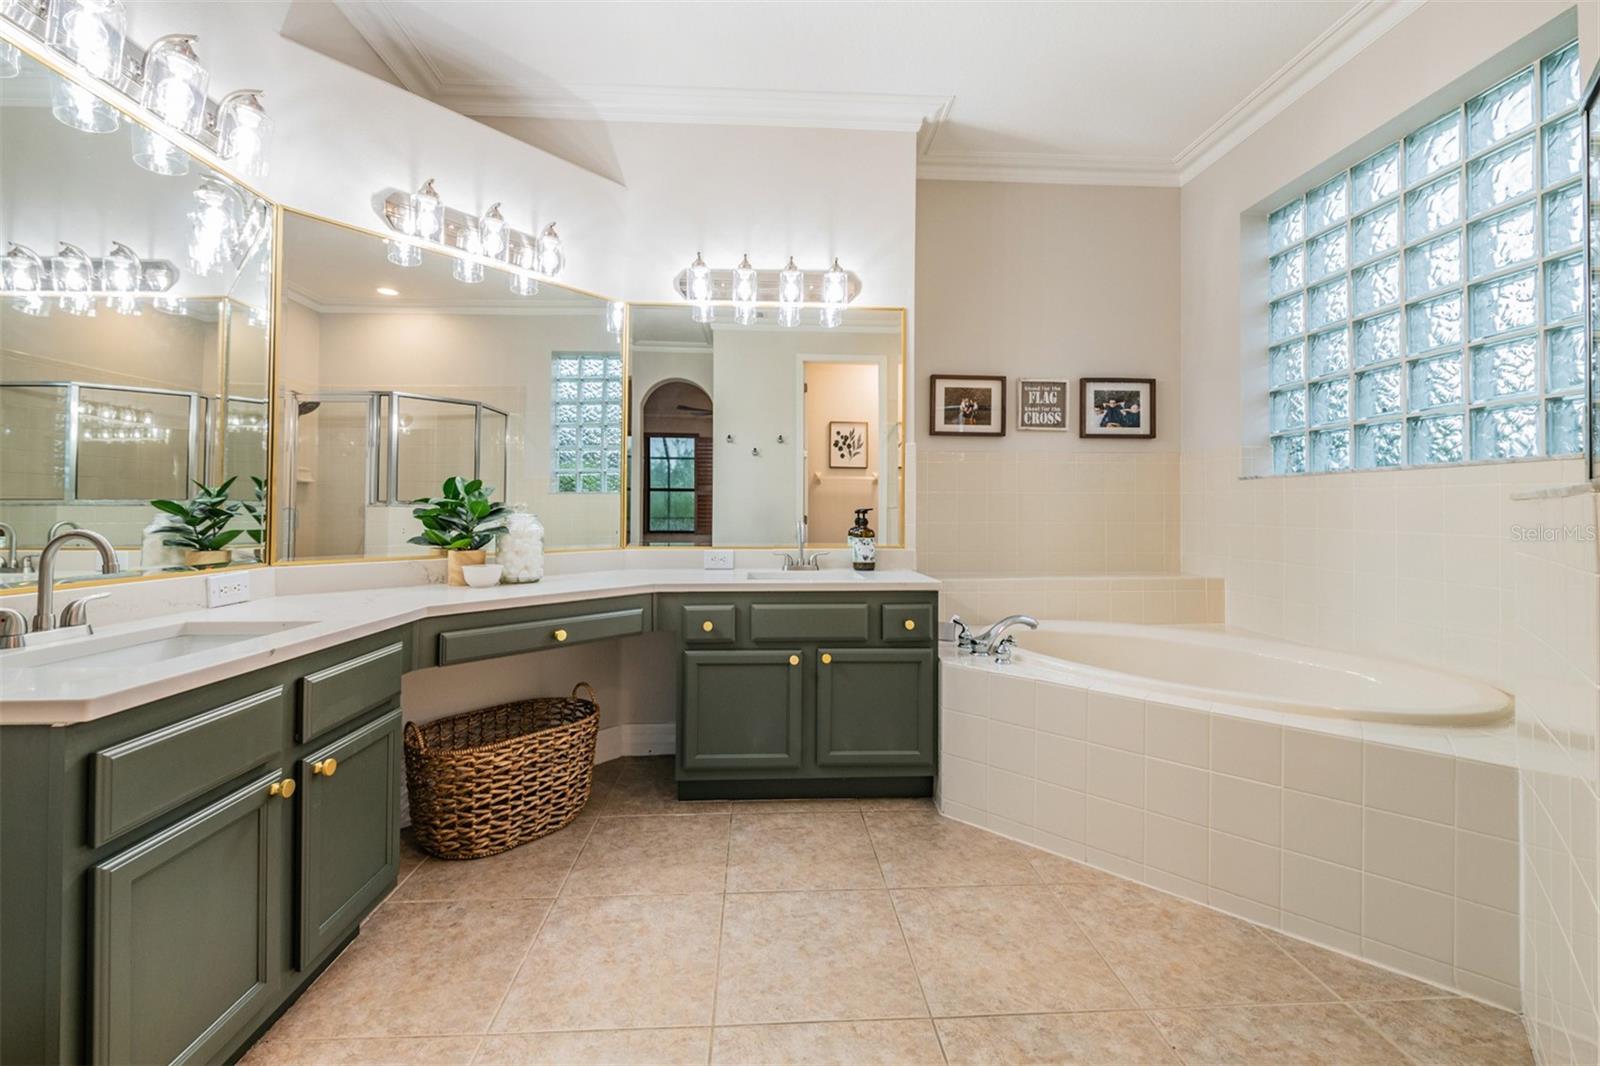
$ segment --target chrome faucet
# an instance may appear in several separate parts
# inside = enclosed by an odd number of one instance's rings
[[[17,536],[13,527],[6,523],[0,521],[0,534],[4,535],[6,542],[6,552],[3,562],[0,562],[0,573],[21,573],[22,567],[18,557],[18,551]]]
[[[54,538],[59,534],[68,530],[78,530],[82,528],[78,523],[68,520],[62,520],[52,525],[48,530],[46,540],[48,541]]]
[[[830,553],[826,551],[811,552],[808,556],[805,545],[807,529],[806,523],[802,521],[796,524],[797,551],[794,555],[784,552],[773,552],[782,558],[782,570],[819,571],[818,559]]]
[[[1006,659],[1009,662],[1009,652],[1015,641],[1005,635],[1008,630],[1017,626],[1023,626],[1029,629],[1038,629],[1037,619],[1024,615],[1012,615],[998,621],[981,632],[969,637],[970,646],[964,641],[962,646],[974,654],[985,655],[1004,651]],[[1005,641],[1011,641],[1011,645],[1005,645]]]
[[[43,632],[55,628],[57,624],[53,614],[54,569],[56,555],[65,544],[75,539],[87,541],[97,550],[101,561],[101,573],[106,574],[117,573],[120,568],[114,548],[103,535],[89,530],[73,529],[50,538],[40,553],[37,566],[38,570],[36,610],[32,625],[33,632]]]

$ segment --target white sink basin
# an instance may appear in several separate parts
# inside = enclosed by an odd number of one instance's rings
[[[838,580],[852,572],[835,570],[748,570],[745,578],[754,581],[777,581],[798,582]]]
[[[0,653],[0,664],[8,668],[39,668],[58,664],[76,669],[112,669],[168,661],[310,624],[306,621],[222,622],[189,621],[150,627],[127,632],[64,639],[59,642]]]

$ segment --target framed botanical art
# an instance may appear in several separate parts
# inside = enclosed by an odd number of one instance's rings
[[[829,447],[828,451],[829,467],[835,469],[866,469],[868,462],[868,423],[856,421],[833,421],[828,424]]]
[[[1156,437],[1156,381],[1152,379],[1082,377],[1080,381],[1079,437],[1126,437],[1148,439]]]
[[[1006,431],[1005,403],[1007,379],[1003,376],[953,375],[931,375],[930,380],[930,434],[938,435],[1003,436]]]
[[[1018,382],[1018,399],[1017,426],[1018,430],[1063,431],[1068,430],[1069,384],[1066,380],[1054,380],[1021,378]]]

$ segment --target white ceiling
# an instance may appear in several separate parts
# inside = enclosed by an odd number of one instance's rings
[[[400,85],[473,117],[771,125],[918,131],[921,178],[1177,185],[1197,172],[1418,6],[1421,0],[1078,0],[1074,2],[742,2],[492,2],[488,0],[334,0]],[[298,33],[301,42],[347,58],[350,45],[325,24]]]

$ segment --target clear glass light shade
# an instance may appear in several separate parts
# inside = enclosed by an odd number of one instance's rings
[[[19,74],[21,67],[21,59],[20,50],[15,46],[6,42],[0,41],[0,79],[16,78]]]
[[[398,266],[408,268],[420,265],[422,257],[420,248],[409,240],[395,239],[385,240],[387,261]]]
[[[739,303],[753,303],[757,298],[757,273],[746,254],[734,270],[733,281],[733,299]]]
[[[843,307],[831,306],[822,307],[819,314],[820,325],[824,328],[833,329],[841,325],[842,321]]]
[[[801,318],[801,308],[799,304],[781,304],[778,309],[778,320],[784,327],[795,327],[799,325]]]
[[[779,274],[778,298],[780,305],[780,321],[789,326],[795,325],[799,322],[798,309],[804,298],[804,275],[791,256],[786,266]]]
[[[711,272],[702,255],[698,253],[688,269],[687,297],[692,303],[703,304],[711,300]]]
[[[46,29],[46,41],[55,50],[90,75],[103,80],[114,80],[121,72],[126,24],[126,14],[122,0],[49,0]]]
[[[483,265],[476,261],[463,258],[454,258],[452,269],[453,276],[457,281],[468,284],[475,284],[483,281]],[[475,228],[468,228],[461,233],[459,245],[462,250],[472,255],[481,255],[483,246],[481,233]]]
[[[220,102],[218,113],[218,150],[221,157],[228,162],[244,177],[254,178],[263,176],[267,169],[266,157],[272,132],[272,122],[260,103],[258,90],[232,92]]]
[[[191,167],[188,154],[167,138],[151,130],[135,125],[132,130],[133,160],[140,167],[153,173],[166,176],[177,176],[186,175]]]
[[[507,227],[498,203],[490,208],[479,220],[479,233],[480,253],[488,258],[499,259],[503,258],[507,249]]]
[[[182,297],[163,296],[155,298],[152,302],[156,310],[170,315],[181,316],[187,315],[187,300]]]
[[[607,305],[606,321],[608,333],[615,337],[620,337],[623,330],[625,318],[625,304],[621,301],[609,301]]]
[[[51,86],[52,113],[57,120],[70,127],[84,132],[107,133],[116,131],[120,126],[120,116],[116,109],[101,100],[88,90],[64,79],[56,79]]]
[[[209,74],[193,50],[194,37],[179,34],[163,37],[154,42],[145,56],[142,72],[141,104],[175,130],[191,136],[200,132],[204,125],[209,78]]]
[[[831,307],[842,308],[848,301],[848,274],[842,269],[836,257],[831,267],[824,275],[822,294],[823,302]]]
[[[711,324],[715,318],[715,306],[707,302],[697,302],[691,306],[691,320],[698,324]]]
[[[187,215],[189,225],[188,254],[191,266],[200,274],[209,274],[231,260],[238,245],[243,209],[240,198],[233,187],[219,179],[213,177],[205,179],[193,194],[193,205]]]
[[[13,243],[0,263],[0,284],[7,292],[37,292],[43,287],[44,267],[41,257],[29,248]]]
[[[540,288],[538,279],[531,275],[520,273],[511,273],[509,277],[509,288],[512,293],[523,296],[533,296],[538,294]]]
[[[758,310],[754,304],[743,303],[734,305],[734,321],[741,325],[752,325],[759,319]]]
[[[431,178],[411,197],[410,230],[412,235],[424,240],[439,241],[442,235],[444,214],[441,200],[434,188]]]
[[[96,274],[93,260],[80,248],[74,245],[63,243],[58,253],[52,260],[50,266],[51,286],[54,291],[64,293],[79,293],[95,289]]]
[[[41,296],[35,293],[11,299],[10,304],[14,309],[23,314],[33,317],[49,317],[49,303]]]
[[[176,269],[165,263],[155,263],[141,267],[143,284],[148,290],[160,292],[171,288],[177,282]]]
[[[555,224],[551,223],[539,234],[537,246],[539,272],[547,276],[555,276],[564,269],[565,257],[562,241],[556,231]]]
[[[102,287],[107,291],[121,293],[131,293],[139,290],[142,274],[142,262],[139,256],[121,242],[115,244],[103,261]]]

